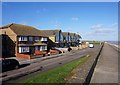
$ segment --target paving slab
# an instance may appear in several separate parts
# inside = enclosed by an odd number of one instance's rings
[[[92,83],[118,83],[118,51],[114,49],[111,45],[107,44],[105,44],[102,51],[100,57],[99,55],[99,60],[98,61],[92,77],[91,82]]]

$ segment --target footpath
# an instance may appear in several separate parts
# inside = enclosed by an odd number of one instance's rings
[[[98,61],[92,77],[91,82],[92,83],[109,83],[110,85],[110,83],[115,85],[118,84],[118,51],[114,49],[111,45],[107,44],[105,44],[102,51],[100,57],[99,55],[99,60]]]

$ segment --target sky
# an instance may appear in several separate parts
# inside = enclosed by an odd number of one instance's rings
[[[2,5],[2,26],[12,23],[21,24],[32,26],[38,28],[36,29],[45,30],[56,29],[60,29],[63,31],[79,33],[81,36],[83,41],[84,40],[97,40],[101,41],[110,40],[118,40],[118,3],[116,2],[3,2]]]

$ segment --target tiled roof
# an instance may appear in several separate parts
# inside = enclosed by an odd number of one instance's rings
[[[14,33],[15,32],[17,35],[28,36],[44,36],[39,30],[31,26],[29,26],[18,24],[8,24],[10,25],[3,26],[2,29],[9,27],[10,27],[11,31],[12,29]]]
[[[55,35],[61,30],[39,30],[44,34],[42,35],[49,36]]]
[[[63,36],[65,36],[69,34],[69,32],[62,32]]]
[[[79,38],[83,38],[78,34],[75,35],[78,36]]]
[[[70,36],[74,36],[76,34],[74,33],[70,33]]]

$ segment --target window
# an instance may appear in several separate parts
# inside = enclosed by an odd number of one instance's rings
[[[40,51],[45,50],[47,50],[47,46],[41,46],[40,49]]]
[[[60,41],[63,41],[63,36],[61,32],[60,35]]]
[[[35,50],[39,50],[39,47],[37,46],[35,46]]]
[[[68,38],[69,43],[71,40],[70,39],[70,35]]]
[[[33,37],[29,37],[29,41],[33,41]]]
[[[59,42],[59,33],[55,35],[57,36],[54,38],[56,38],[56,42]]]
[[[35,41],[39,41],[39,37],[35,37]]]
[[[27,36],[21,36],[17,38],[20,40],[18,41],[27,41]]]
[[[43,37],[42,36],[41,41],[47,41],[47,38]]]
[[[68,41],[68,34],[65,39],[66,39],[67,43]]]
[[[19,53],[24,53],[29,52],[29,47],[19,47]]]
[[[42,45],[40,48],[40,51],[42,51]]]

